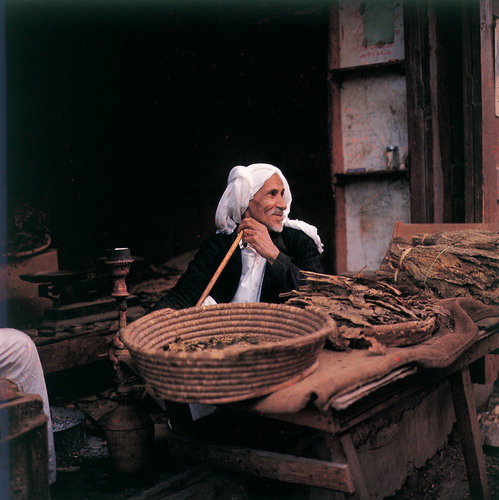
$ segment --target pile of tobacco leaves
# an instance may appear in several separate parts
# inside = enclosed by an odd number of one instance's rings
[[[455,297],[470,297],[487,304],[499,304],[499,233],[479,230],[465,230],[414,235],[410,241],[394,238],[382,265],[374,276],[358,275],[350,277],[303,272],[304,284],[297,289],[281,296],[287,299],[287,304],[301,306],[312,305],[318,307],[332,317],[338,325],[338,333],[330,339],[333,347],[342,349],[351,347],[377,349],[381,346],[400,346],[413,345],[425,341],[436,332],[440,321],[451,321],[448,311],[439,305],[439,299]]]
[[[437,320],[448,317],[448,312],[434,300],[434,295],[419,291],[409,294],[376,277],[365,276],[361,274],[351,277],[324,274],[302,271],[305,283],[298,289],[282,295],[288,305],[303,306],[315,306],[335,320],[338,328],[337,333],[329,339],[332,346],[339,349],[351,348],[366,348],[377,349],[381,346],[406,346],[420,343],[428,339],[438,328]]]
[[[173,341],[163,346],[163,351],[176,352],[196,352],[210,350],[218,350],[225,349],[236,346],[250,346],[259,345],[270,341],[274,341],[277,339],[259,335],[251,335],[245,334],[243,335],[232,335],[214,336],[201,340],[185,340],[180,337],[178,337]]]
[[[422,289],[431,290],[438,298],[459,297],[471,297],[488,304],[499,304],[499,233],[490,231],[468,230],[415,235],[409,243],[395,239],[377,276],[392,279],[394,283],[411,283]]]

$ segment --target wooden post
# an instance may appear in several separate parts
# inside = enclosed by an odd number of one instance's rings
[[[487,477],[483,452],[481,442],[481,438],[478,426],[478,420],[469,369],[468,366],[456,372],[449,377],[451,390],[459,433],[466,467],[471,496],[475,500],[485,500],[490,499],[490,492]]]

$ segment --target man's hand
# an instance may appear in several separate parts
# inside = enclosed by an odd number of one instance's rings
[[[108,346],[108,354],[110,359],[116,367],[120,361],[116,353],[117,350],[125,350],[126,348],[121,340],[119,335],[119,331],[116,332]]]
[[[128,350],[122,341],[120,337],[120,333],[118,330],[114,335],[111,341],[108,345],[108,354],[110,359],[115,366],[117,368],[120,361],[124,361],[129,364],[131,359],[130,355]],[[163,309],[163,311],[174,311],[174,309],[168,308]]]
[[[244,218],[238,228],[238,232],[244,231],[243,240],[242,240],[244,244],[249,244],[263,257],[272,265],[279,254],[279,250],[272,241],[268,231],[267,227],[256,220],[252,218]]]

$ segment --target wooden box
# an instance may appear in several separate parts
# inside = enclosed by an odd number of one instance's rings
[[[11,382],[6,379],[0,379],[0,476],[2,480],[0,484],[0,498],[9,498],[13,500],[22,500],[35,498],[41,500],[50,499],[48,463],[47,418],[43,410],[43,403],[40,396],[32,394],[26,394],[19,392]]]

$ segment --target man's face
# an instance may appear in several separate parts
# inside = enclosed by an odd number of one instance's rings
[[[283,213],[287,206],[283,199],[284,191],[284,186],[282,181],[278,174],[273,174],[262,186],[249,203],[248,207],[244,213],[242,218],[249,217],[253,218],[264,225],[270,230],[277,232],[281,232],[283,227]]]

